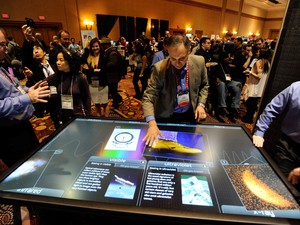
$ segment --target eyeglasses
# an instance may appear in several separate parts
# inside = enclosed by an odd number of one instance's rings
[[[70,40],[70,38],[63,38],[63,40]]]
[[[175,63],[176,62],[181,64],[185,64],[188,58],[188,53],[187,55],[178,59],[176,59],[172,57],[170,57],[171,62]]]
[[[0,47],[7,47],[7,44],[9,43],[5,42],[0,42]]]

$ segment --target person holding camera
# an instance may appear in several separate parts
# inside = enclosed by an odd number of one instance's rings
[[[23,24],[22,28],[25,39],[23,46],[23,51],[26,56],[26,60],[24,60],[23,65],[23,73],[27,79],[26,86],[30,87],[34,85],[38,82],[46,78],[55,73],[55,66],[49,63],[46,57],[46,50],[44,46],[38,41],[33,33],[33,28]],[[34,114],[37,117],[41,118],[45,116],[45,114],[50,112],[50,115],[55,127],[58,127],[58,121],[55,121],[53,110],[55,107],[54,102],[56,101],[52,98],[49,98],[47,104],[43,104],[39,103],[34,104],[36,110]],[[57,93],[56,89],[53,85],[50,89],[52,95]]]

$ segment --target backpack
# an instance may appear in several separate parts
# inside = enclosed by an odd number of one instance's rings
[[[117,55],[118,59],[117,64],[115,69],[114,67],[115,72],[118,71],[116,72],[118,73],[111,77],[109,73],[106,70],[106,75],[109,83],[119,82],[122,78],[124,76],[127,74],[127,70],[128,64],[124,56],[122,56],[120,52],[115,48],[114,47],[105,52],[104,59],[103,61],[104,65],[108,63],[108,59],[110,54],[112,53]]]

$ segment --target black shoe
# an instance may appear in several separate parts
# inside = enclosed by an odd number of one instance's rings
[[[244,124],[245,123],[252,124],[253,122],[253,120],[245,118],[246,117],[242,117],[241,120]]]
[[[232,118],[234,118],[238,117],[239,113],[239,109],[235,108],[231,108],[231,110],[230,114]]]
[[[44,116],[44,111],[35,111],[34,114],[37,118],[43,118]]]
[[[142,98],[142,96],[140,95],[135,95],[134,98],[141,100]]]
[[[220,107],[219,109],[218,107],[217,113],[218,115],[223,116],[228,116],[230,114],[227,109],[226,107]]]
[[[221,115],[217,114],[214,116],[219,122],[223,123],[227,122],[225,121],[229,119],[225,116],[223,116]]]
[[[119,103],[117,102],[113,102],[112,106],[114,109],[118,109],[119,107]]]

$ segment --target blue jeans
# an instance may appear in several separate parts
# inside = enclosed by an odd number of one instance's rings
[[[225,83],[221,81],[217,87],[218,97],[218,107],[227,107],[226,100],[228,91],[229,92],[231,93],[231,103],[230,107],[233,108],[239,109],[240,107],[240,99],[242,88],[242,84],[239,82],[231,80],[227,83]]]

